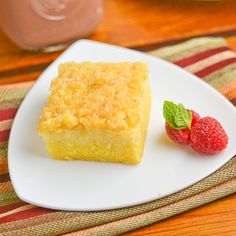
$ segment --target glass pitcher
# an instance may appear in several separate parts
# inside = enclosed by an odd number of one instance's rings
[[[92,33],[96,28],[101,18],[103,11],[103,0],[0,0],[0,25],[2,28],[12,41],[22,48],[32,50],[56,50],[72,42],[77,39],[86,37]]]

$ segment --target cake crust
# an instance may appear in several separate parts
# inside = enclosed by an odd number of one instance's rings
[[[59,66],[59,73],[56,79],[53,80],[51,86],[51,95],[49,96],[47,105],[44,109],[40,120],[39,131],[43,133],[49,131],[68,129],[79,129],[83,128],[90,129],[100,129],[125,130],[138,124],[142,112],[141,101],[144,95],[145,85],[144,81],[147,80],[147,65],[141,62],[129,63],[131,62],[113,63],[92,63],[88,62],[80,63],[72,63],[64,63]]]

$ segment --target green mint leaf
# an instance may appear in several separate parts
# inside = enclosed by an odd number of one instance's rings
[[[181,104],[180,103],[177,107],[177,110],[175,116],[175,124],[176,124],[178,128],[176,129],[181,129],[186,128],[191,129],[192,113],[193,112],[188,112],[188,110]]]
[[[170,101],[164,101],[163,108],[163,115],[166,121],[172,128],[177,129],[178,127],[175,122],[175,118],[178,106],[174,103]]]

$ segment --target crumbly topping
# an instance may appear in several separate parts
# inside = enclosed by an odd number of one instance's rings
[[[148,77],[148,72],[147,65],[141,62],[103,63],[92,63],[88,62],[78,63],[71,62],[71,63],[60,64],[58,77],[52,81],[50,89],[52,94],[48,97],[48,102],[40,118],[39,131],[43,133],[49,131],[53,131],[67,129],[78,129],[82,128],[123,130],[135,126],[139,121],[142,110],[140,107],[141,101],[146,95],[146,88]]]

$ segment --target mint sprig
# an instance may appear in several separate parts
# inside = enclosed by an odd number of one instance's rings
[[[192,112],[188,110],[181,104],[176,104],[171,101],[164,101],[163,108],[163,115],[167,123],[174,129],[178,130],[182,129],[187,128],[191,131],[192,113]]]

